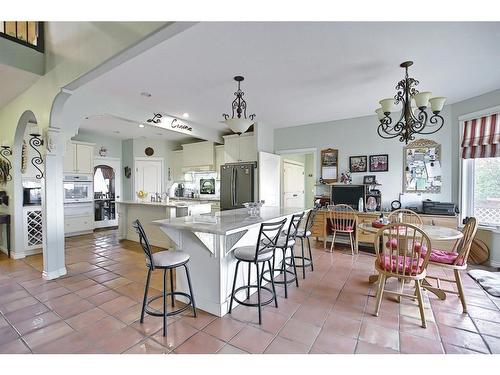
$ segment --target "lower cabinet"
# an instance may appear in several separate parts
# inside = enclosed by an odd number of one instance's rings
[[[76,235],[92,232],[94,228],[94,218],[93,203],[89,204],[73,204],[65,206],[64,231],[66,237]]]

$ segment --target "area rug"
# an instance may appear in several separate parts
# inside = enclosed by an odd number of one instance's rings
[[[477,269],[468,271],[468,274],[479,283],[484,290],[491,295],[498,297],[500,297],[500,272],[493,272]]]

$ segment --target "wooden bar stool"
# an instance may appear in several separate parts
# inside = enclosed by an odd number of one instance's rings
[[[145,232],[138,218],[132,224],[139,236],[141,247],[143,248],[146,258],[146,264],[148,271],[141,313],[140,323],[144,323],[144,314],[163,317],[163,336],[166,336],[167,330],[167,317],[179,314],[188,309],[192,306],[194,317],[197,317],[195,303],[189,271],[187,264],[190,257],[187,253],[180,251],[162,251],[153,253]],[[163,294],[148,299],[148,290],[152,271],[156,269],[163,270]],[[181,266],[185,268],[189,289],[189,294],[182,292],[175,292],[173,286],[173,275],[172,270]],[[174,308],[176,295],[184,297],[188,299],[188,303],[183,307],[167,313],[167,296],[171,296],[171,304]],[[163,312],[151,310],[150,303],[163,297]],[[166,293],[167,282],[166,278],[167,270],[170,270],[170,283],[171,291]]]

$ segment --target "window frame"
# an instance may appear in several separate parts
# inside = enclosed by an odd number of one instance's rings
[[[465,123],[466,121],[490,115],[497,112],[500,112],[500,105],[478,111],[462,115],[458,117],[459,123],[459,155],[459,197],[460,219],[460,223],[468,216],[473,216],[474,210],[474,185],[475,159],[462,159],[462,150],[461,146],[463,139],[463,134]],[[499,229],[500,225],[493,225],[479,224],[479,227],[485,229]]]
[[[37,21],[38,25],[38,30],[37,45],[34,45],[28,42],[9,35],[5,31],[5,25],[4,27],[4,31],[0,33],[0,37],[14,42],[33,49],[39,52],[44,53],[45,49],[44,42],[44,22],[40,21]],[[5,20],[0,22],[6,22]],[[28,25],[27,28],[28,31]],[[17,22],[19,21],[14,21]]]

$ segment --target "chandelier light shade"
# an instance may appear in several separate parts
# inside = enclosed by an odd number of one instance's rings
[[[397,94],[392,98],[387,98],[379,101],[380,107],[375,111],[378,117],[379,123],[377,130],[379,136],[385,139],[390,139],[399,137],[399,141],[407,143],[415,139],[415,135],[427,135],[432,134],[440,130],[444,124],[444,118],[438,114],[442,111],[446,98],[444,97],[432,97],[432,92],[420,92],[415,88],[420,82],[408,76],[408,68],[414,63],[411,61],[406,61],[399,65],[405,69],[405,78],[396,85]],[[397,121],[393,121],[391,114],[401,111]],[[430,104],[431,115],[426,111]],[[401,104],[400,108],[397,107]]]
[[[240,87],[241,82],[244,80],[244,76],[235,76],[234,79],[237,83],[237,91],[233,94],[237,97],[232,101],[232,112],[231,116],[228,114],[223,114],[224,119],[227,126],[235,133],[241,134],[247,131],[250,126],[254,124],[255,114],[249,115],[248,118],[246,113],[247,107],[247,102],[243,99],[244,93]]]

